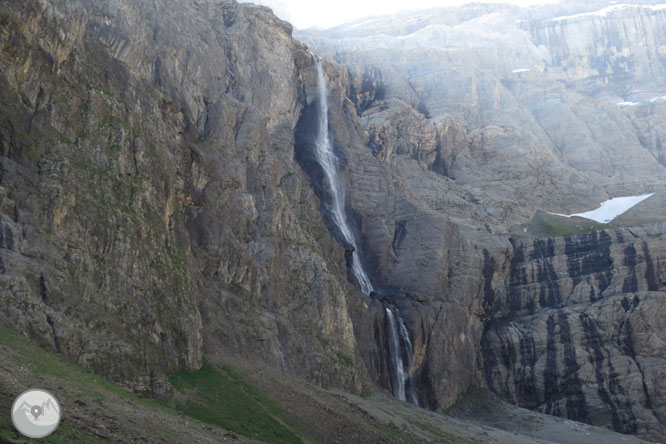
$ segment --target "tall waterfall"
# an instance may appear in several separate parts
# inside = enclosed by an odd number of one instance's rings
[[[373,286],[361,263],[355,237],[349,225],[344,209],[344,195],[338,177],[336,157],[329,139],[328,126],[328,111],[327,92],[320,59],[313,55],[318,79],[318,92],[319,96],[318,105],[317,133],[315,143],[315,152],[316,158],[323,170],[324,174],[325,185],[330,193],[331,199],[329,209],[332,221],[339,230],[347,244],[353,247],[352,260],[352,269],[363,293],[369,296],[374,290]],[[419,405],[417,396],[408,374],[412,366],[413,347],[407,329],[397,309],[384,304],[388,322],[389,349],[393,374],[392,382],[394,394],[398,399]]]
[[[344,210],[344,197],[338,177],[336,157],[330,142],[328,130],[328,110],[327,93],[320,58],[314,57],[318,81],[319,104],[318,127],[315,145],[316,157],[324,172],[326,185],[331,195],[332,201],[330,207],[331,216],[335,225],[340,231],[346,243],[352,246],[357,254],[352,254],[352,266],[354,274],[364,294],[369,295],[374,289],[360,261],[357,249],[355,237],[350,228]]]
[[[394,313],[389,306],[385,306],[388,321],[389,337],[389,346],[392,359],[392,363],[394,370],[393,381],[394,395],[401,400],[406,400],[405,391],[405,383],[406,381],[404,367],[398,334],[398,328]]]
[[[404,401],[406,400],[419,407],[418,397],[411,380],[411,376],[408,373],[413,365],[413,347],[406,327],[397,309],[393,309],[389,305],[385,305],[385,309],[387,316],[389,332],[389,346],[394,372],[393,379],[394,395],[399,399]],[[406,361],[403,360],[403,354]]]

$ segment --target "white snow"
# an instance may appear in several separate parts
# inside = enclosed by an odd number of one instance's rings
[[[511,72],[515,73],[519,73],[531,71],[531,69],[527,68],[523,68],[519,69],[515,69]]]
[[[655,193],[650,193],[642,195],[612,198],[602,203],[598,209],[582,213],[567,215],[556,213],[549,213],[552,214],[567,217],[571,217],[576,216],[594,220],[600,223],[606,223],[610,222],[614,219],[627,211],[637,204],[652,196]]]
[[[653,103],[659,100],[663,100],[666,101],[666,96],[660,96],[662,97],[657,97],[650,99],[650,102]]]
[[[640,104],[640,102],[632,102],[625,101],[621,102],[618,102],[617,105],[622,106],[636,106]]]
[[[365,26],[374,22],[378,21],[378,18],[375,18],[373,17],[367,20],[364,20],[358,23],[352,24],[347,26],[348,29],[359,28],[357,27]]]
[[[598,16],[605,17],[610,13],[616,11],[628,8],[636,8],[634,7],[650,9],[656,11],[666,9],[666,4],[652,5],[623,4],[618,4],[609,6],[597,11],[581,13],[573,15],[556,17],[551,20],[555,21],[559,21],[578,18],[588,16]]]

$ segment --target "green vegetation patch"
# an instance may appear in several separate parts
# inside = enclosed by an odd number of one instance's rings
[[[533,236],[542,237],[563,237],[583,234],[604,229],[612,228],[610,224],[605,224],[584,218],[576,217],[569,218],[561,216],[553,215],[546,213],[538,213],[528,228],[528,233]]]
[[[44,349],[15,332],[4,326],[0,326],[0,345],[7,347],[16,353],[17,363],[28,367],[33,374],[55,377],[80,386],[86,392],[82,393],[93,399],[98,399],[109,393],[131,400],[146,407],[163,410],[168,410],[165,406],[153,400],[139,397],[115,385],[68,360],[62,355],[50,352]]]
[[[384,424],[379,424],[378,426],[382,432],[391,437],[404,443],[413,444],[420,444],[425,443],[425,441],[413,439],[404,435],[399,431],[395,428]]]
[[[218,369],[205,360],[202,369],[195,371],[183,371],[171,376],[170,380],[176,390],[189,399],[176,403],[176,408],[187,415],[205,422],[216,425],[245,437],[266,442],[295,443],[302,443],[301,438],[306,432],[296,423],[273,401],[257,389],[249,384],[239,375],[227,367]]]
[[[31,373],[48,378],[53,378],[73,391],[77,399],[96,400],[100,401],[118,396],[141,406],[158,410],[175,413],[163,405],[153,400],[142,398],[130,393],[100,377],[93,374],[62,356],[45,350],[7,327],[0,325],[0,348],[4,347],[10,350],[2,352],[2,357],[9,356],[13,366],[27,368]],[[93,444],[105,442],[94,436],[73,428],[67,423],[68,419],[66,415],[54,434],[40,440],[40,442],[52,444],[79,443]],[[26,443],[34,441],[22,437],[14,428],[11,422],[10,415],[0,414],[0,437],[15,443]],[[0,390],[0,406],[8,412],[14,400],[4,390]]]

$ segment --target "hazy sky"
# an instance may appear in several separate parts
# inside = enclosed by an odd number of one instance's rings
[[[289,21],[297,28],[317,27],[326,28],[367,16],[386,14],[408,9],[417,9],[437,7],[455,6],[472,2],[463,0],[344,0],[246,0],[254,3],[263,4],[272,7],[275,13],[282,18]],[[508,3],[525,6],[548,3],[557,3],[559,0],[480,0],[486,3]]]

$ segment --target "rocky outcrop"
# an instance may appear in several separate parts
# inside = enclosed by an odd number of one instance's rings
[[[481,345],[481,357],[484,383],[504,399],[521,406],[574,420],[605,426],[622,433],[636,433],[649,439],[662,439],[666,432],[663,413],[664,332],[661,311],[666,295],[664,224],[648,228],[601,231],[574,237],[514,241],[511,255],[501,262],[489,258],[484,268],[486,279],[485,303],[488,319]]]

